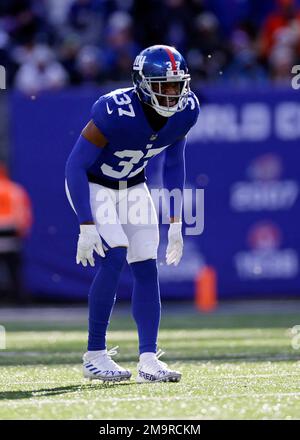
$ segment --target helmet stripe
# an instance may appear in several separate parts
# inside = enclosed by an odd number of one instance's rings
[[[172,64],[172,69],[173,71],[178,69],[176,69],[176,64],[174,56],[170,49],[166,47],[167,48],[164,48],[168,54],[169,57]]]

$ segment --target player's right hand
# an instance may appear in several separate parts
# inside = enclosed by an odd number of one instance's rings
[[[80,231],[77,248],[76,263],[81,264],[85,267],[87,266],[87,261],[93,268],[95,265],[93,254],[94,250],[99,256],[105,257],[104,249],[103,248],[101,238],[97,230],[95,225],[80,225]]]

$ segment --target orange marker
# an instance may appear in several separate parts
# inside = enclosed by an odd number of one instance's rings
[[[206,312],[212,311],[216,308],[217,304],[217,276],[216,272],[214,268],[209,266],[205,266],[196,276],[196,281],[195,304],[197,309],[201,311]]]

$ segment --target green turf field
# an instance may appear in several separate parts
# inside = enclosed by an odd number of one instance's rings
[[[292,349],[290,328],[300,323],[300,316],[297,312],[248,314],[232,313],[217,313],[209,315],[201,315],[185,308],[181,314],[178,310],[165,314],[162,320],[159,345],[166,353],[162,359],[184,374],[181,383],[135,384],[134,379],[136,370],[137,350],[137,338],[132,318],[123,311],[114,313],[109,334],[109,348],[119,344],[120,351],[115,360],[132,371],[133,377],[130,382],[111,385],[87,381],[81,377],[81,357],[86,345],[86,331],[85,318],[64,321],[11,319],[0,324],[5,325],[7,333],[7,349],[0,352],[0,419],[230,419],[300,419],[300,350]]]

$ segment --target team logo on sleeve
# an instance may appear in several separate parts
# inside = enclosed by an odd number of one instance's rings
[[[133,66],[133,70],[136,70],[141,71],[143,68],[144,63],[146,59],[146,56],[144,56],[138,55],[135,59]]]

